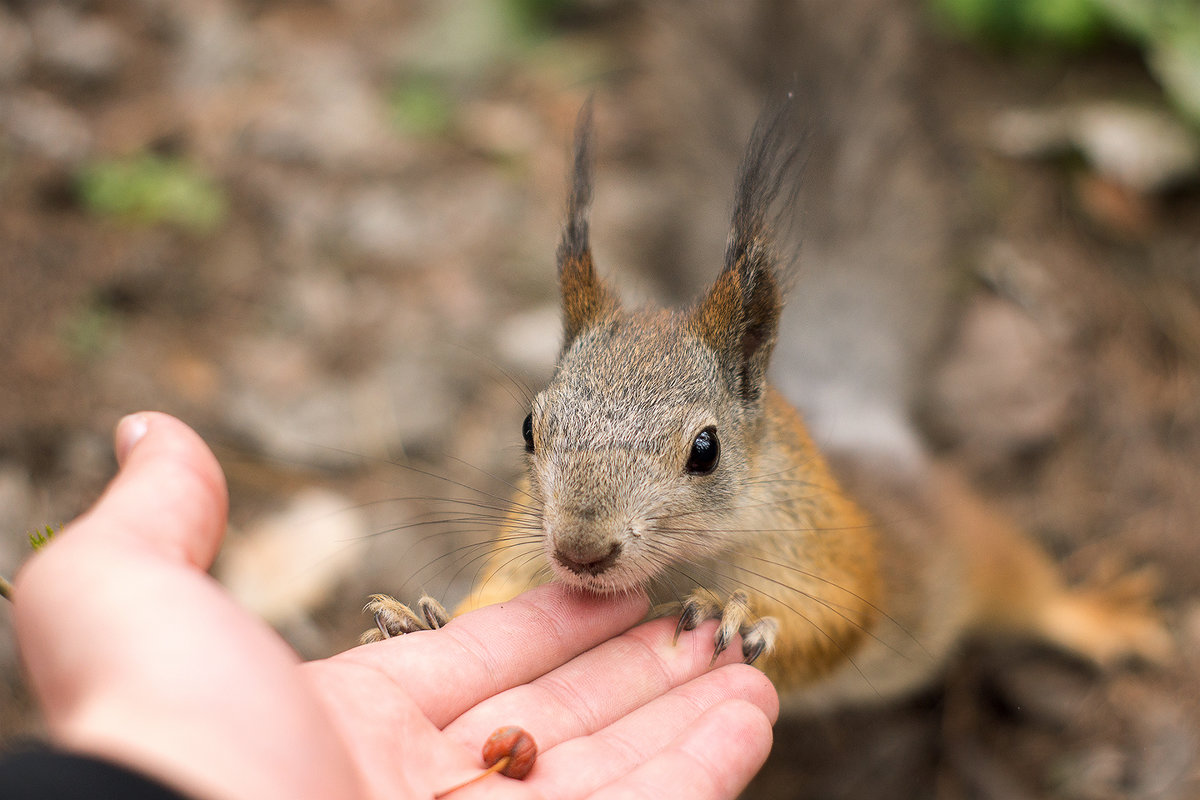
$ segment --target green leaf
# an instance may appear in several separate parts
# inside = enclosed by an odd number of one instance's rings
[[[1097,39],[1103,29],[1103,21],[1094,0],[1028,0],[1023,3],[1023,25],[1030,33],[1043,40],[1069,46],[1085,45]]]
[[[390,95],[388,105],[393,124],[402,132],[414,135],[433,138],[443,136],[449,129],[453,119],[453,104],[449,93],[441,83],[430,77],[421,76],[404,79],[394,87]]]
[[[83,204],[94,213],[142,224],[171,224],[199,233],[211,231],[222,223],[227,213],[227,199],[219,186],[196,167],[180,159],[144,153],[127,158],[98,161],[84,168],[78,176],[77,184]]]

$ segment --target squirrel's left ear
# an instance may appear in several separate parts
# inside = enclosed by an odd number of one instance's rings
[[[592,164],[592,112],[593,102],[590,97],[579,114],[575,135],[573,171],[562,238],[557,253],[558,272],[564,324],[564,350],[580,334],[617,310],[620,304],[615,294],[597,277],[590,248],[588,216],[592,192],[591,168]]]
[[[782,301],[769,217],[772,206],[784,182],[795,177],[792,168],[798,158],[798,143],[789,129],[790,105],[785,103],[765,113],[758,121],[740,169],[731,233],[725,255],[725,266],[712,288],[693,314],[693,322],[699,335],[717,351],[733,378],[735,390],[746,403],[756,402],[765,390],[767,366],[776,340]]]

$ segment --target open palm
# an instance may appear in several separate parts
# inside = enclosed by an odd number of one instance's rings
[[[518,724],[531,733],[541,749],[534,771],[522,782],[495,775],[454,793],[453,797],[734,797],[766,758],[777,696],[762,673],[733,661],[732,648],[710,669],[711,629],[702,628],[671,644],[673,626],[665,619],[633,627],[646,611],[641,598],[594,598],[550,586],[458,618],[445,628],[360,647],[321,661],[303,663],[269,627],[240,608],[206,573],[223,536],[227,501],[223,477],[211,452],[188,427],[166,415],[146,413],[122,421],[116,441],[122,469],[100,501],[29,562],[16,580],[14,618],[23,658],[52,736],[63,746],[122,762],[198,798],[427,798],[481,771],[480,747],[493,729]]]

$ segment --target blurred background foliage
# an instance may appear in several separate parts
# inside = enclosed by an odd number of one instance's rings
[[[78,186],[84,206],[92,212],[139,224],[168,223],[201,234],[214,230],[225,218],[228,203],[222,188],[215,179],[197,166],[181,159],[149,153],[139,153],[128,157],[97,160],[84,165],[78,175]]]
[[[1076,51],[1117,43],[1137,48],[1143,55],[1147,66],[1157,79],[1170,103],[1195,126],[1200,127],[1200,0],[929,0],[935,16],[951,31],[960,36],[1011,49],[1034,46]]]

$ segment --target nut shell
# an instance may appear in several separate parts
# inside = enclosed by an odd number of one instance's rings
[[[537,746],[531,735],[520,726],[506,726],[498,729],[492,733],[483,745],[482,754],[485,765],[491,767],[507,756],[509,759],[508,763],[500,768],[500,774],[516,779],[523,779],[533,768],[537,754]]]

